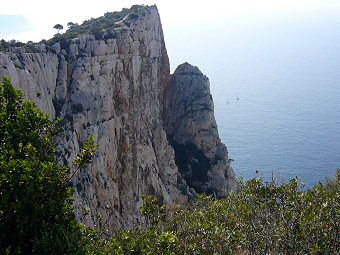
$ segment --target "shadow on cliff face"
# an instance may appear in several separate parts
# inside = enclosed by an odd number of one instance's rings
[[[211,164],[210,161],[201,150],[200,151],[194,143],[188,142],[184,144],[180,144],[173,141],[171,144],[174,149],[175,153],[175,162],[182,176],[186,181],[189,186],[199,193],[214,193],[210,190],[209,190],[206,184],[208,181],[208,172],[211,168]]]
[[[229,165],[227,147],[221,143],[218,133],[217,126],[214,115],[214,107],[210,89],[209,79],[196,67],[188,63],[184,63],[176,68],[175,72],[171,75],[170,80],[164,92],[164,111],[163,116],[164,126],[168,140],[175,152],[175,162],[180,173],[187,185],[198,193],[203,193],[212,194],[217,197],[221,198],[225,196],[225,192],[233,189],[235,181],[232,169]]]

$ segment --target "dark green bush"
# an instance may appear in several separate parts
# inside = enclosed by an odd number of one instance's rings
[[[6,42],[3,38],[0,42],[0,52],[6,51],[6,50],[10,48],[10,46],[9,42]]]
[[[81,227],[74,216],[72,197],[73,190],[70,186],[69,168],[57,164],[56,154],[57,150],[54,144],[54,139],[59,130],[56,122],[51,120],[49,116],[38,110],[33,102],[23,100],[23,96],[21,92],[12,87],[10,79],[3,78],[0,88],[0,210],[0,254],[83,254]]]

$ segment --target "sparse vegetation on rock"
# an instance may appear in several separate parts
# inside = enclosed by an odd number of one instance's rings
[[[92,34],[98,39],[103,39],[114,38],[115,34],[114,29],[118,26],[124,25],[129,25],[131,21],[136,19],[141,16],[145,15],[148,9],[148,6],[140,5],[134,5],[129,9],[124,7],[121,11],[109,12],[106,13],[102,16],[97,18],[93,18],[86,20],[80,25],[69,22],[68,24],[68,28],[65,33],[61,34],[56,34],[52,39],[48,40],[48,44],[51,45],[60,41],[61,40],[65,40],[67,41],[79,36],[86,34]]]

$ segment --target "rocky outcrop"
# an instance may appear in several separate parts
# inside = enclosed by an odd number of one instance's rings
[[[234,189],[235,185],[234,175],[229,163],[227,147],[220,140],[214,115],[214,106],[208,78],[197,68],[185,62],[177,68],[172,76],[164,96],[165,107],[164,116],[165,129],[169,140],[175,151],[175,160],[181,174],[190,186],[200,193],[204,192],[214,194],[218,197],[223,197],[226,191]]]
[[[102,226],[110,229],[114,226],[128,225],[140,217],[139,209],[142,204],[141,196],[145,194],[155,194],[165,203],[186,203],[195,193],[187,184],[178,170],[178,150],[174,151],[167,139],[167,133],[173,146],[192,144],[209,162],[208,178],[201,190],[194,181],[192,186],[201,191],[227,187],[223,181],[221,185],[214,185],[215,180],[220,183],[223,179],[221,170],[213,167],[227,162],[226,150],[219,141],[215,123],[211,126],[206,118],[213,120],[213,112],[202,112],[202,116],[194,120],[199,122],[201,117],[204,122],[193,124],[199,131],[189,137],[185,128],[175,133],[171,128],[164,128],[163,117],[167,127],[172,121],[170,112],[176,115],[173,120],[181,120],[169,102],[165,108],[163,95],[173,98],[177,87],[168,86],[170,78],[169,63],[164,41],[160,19],[156,6],[146,8],[144,15],[124,23],[124,18],[115,26],[113,35],[99,39],[90,34],[75,38],[66,43],[56,43],[52,48],[42,44],[29,54],[23,47],[13,48],[0,54],[0,76],[11,76],[15,86],[23,90],[27,98],[35,101],[37,106],[52,116],[61,118],[65,135],[61,137],[59,143],[64,155],[62,161],[70,165],[82,144],[91,134],[95,134],[98,151],[92,164],[75,176],[74,181],[75,190],[74,198],[77,217],[89,226]],[[203,128],[214,128],[206,134],[204,139]],[[190,182],[198,172],[194,172],[186,179]],[[224,171],[224,175],[230,182],[230,172]],[[178,75],[177,70],[171,80],[171,85]],[[190,119],[181,119],[188,123]],[[187,102],[194,100],[188,97]],[[200,74],[201,79],[207,80]]]

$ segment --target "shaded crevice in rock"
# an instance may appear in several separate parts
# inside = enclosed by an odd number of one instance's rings
[[[175,142],[170,143],[174,149],[175,153],[175,161],[177,165],[182,177],[186,180],[187,184],[197,192],[200,193],[210,193],[210,191],[205,183],[208,182],[208,173],[211,168],[211,164],[210,161],[201,150],[199,150],[195,144],[188,142],[184,144],[180,144]]]

